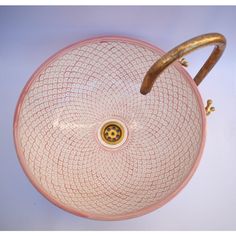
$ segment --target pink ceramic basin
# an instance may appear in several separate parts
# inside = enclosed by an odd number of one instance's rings
[[[202,101],[195,83],[179,62],[175,62],[163,72],[150,93],[145,96],[140,93],[140,87],[145,74],[153,63],[164,54],[160,49],[142,41],[121,37],[100,37],[76,43],[60,51],[51,57],[34,73],[25,87],[19,99],[15,115],[14,126],[14,134],[16,147],[20,162],[26,174],[32,183],[45,197],[58,206],[77,215],[100,220],[115,220],[135,217],[149,212],[163,205],[175,196],[186,184],[193,174],[199,162],[202,153],[205,140],[205,113]]]

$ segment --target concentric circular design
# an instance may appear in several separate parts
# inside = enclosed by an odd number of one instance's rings
[[[16,147],[20,162],[25,172],[33,184],[41,193],[58,206],[75,214],[95,219],[108,220],[124,219],[141,215],[160,207],[176,195],[188,181],[194,172],[200,159],[205,139],[205,117],[203,105],[195,84],[179,63],[172,64],[157,80],[151,92],[145,96],[139,93],[141,84],[145,74],[151,66],[163,53],[160,49],[140,41],[119,37],[101,37],[76,43],[60,51],[46,61],[33,75],[25,87],[20,97],[16,110],[14,122],[14,135]],[[115,126],[116,134],[112,134],[108,128]],[[109,137],[115,138],[113,145],[108,143]],[[105,133],[101,133],[104,127]]]

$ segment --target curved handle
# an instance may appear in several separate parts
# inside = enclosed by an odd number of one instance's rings
[[[194,80],[197,85],[199,85],[205,77],[214,66],[217,62],[221,56],[225,48],[226,44],[226,40],[224,36],[220,34],[216,33],[210,33],[195,37],[179,45],[168,52],[158,60],[152,66],[148,71],[145,76],[141,86],[140,92],[144,95],[150,92],[153,85],[158,76],[171,64],[176,60],[181,58],[185,55],[199,48],[204,47],[210,45],[215,45],[213,52],[211,54],[200,70],[195,77]]]

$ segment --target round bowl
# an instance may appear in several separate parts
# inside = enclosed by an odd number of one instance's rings
[[[151,92],[145,96],[140,93],[140,88],[145,74],[153,63],[164,54],[163,50],[142,41],[123,37],[100,37],[79,42],[65,48],[51,57],[37,69],[23,89],[17,105],[14,121],[14,136],[17,153],[23,169],[34,186],[48,199],[61,208],[77,215],[100,220],[120,220],[142,215],[161,207],[176,195],[188,182],[196,169],[200,159],[205,141],[205,113],[203,103],[195,83],[179,62],[175,62],[163,72],[154,85]]]

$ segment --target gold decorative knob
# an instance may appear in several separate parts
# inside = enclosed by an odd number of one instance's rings
[[[179,61],[182,66],[187,67],[188,67],[188,62],[185,58],[181,58]]]
[[[205,108],[206,114],[207,116],[211,114],[211,113],[215,111],[215,107],[212,106],[213,102],[210,98],[208,101],[207,99],[207,104]]]

